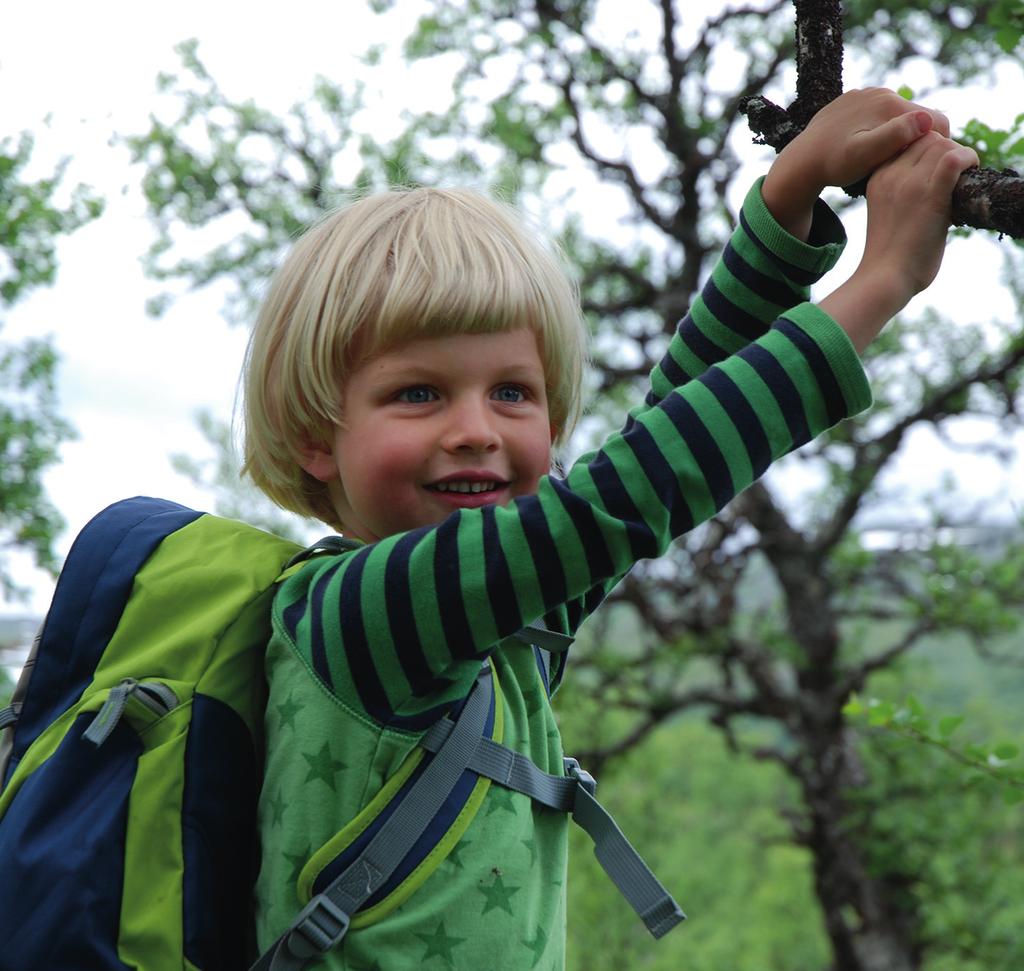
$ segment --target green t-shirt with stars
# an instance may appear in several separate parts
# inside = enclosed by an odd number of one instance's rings
[[[808,244],[789,236],[767,212],[756,185],[743,204],[739,226],[653,373],[647,398],[601,449],[578,460],[563,479],[542,478],[536,494],[504,506],[458,511],[437,526],[415,530],[333,557],[321,557],[283,583],[274,603],[274,629],[268,652],[267,765],[260,807],[262,866],[257,885],[257,943],[264,950],[286,929],[306,901],[316,867],[305,866],[312,855],[355,818],[399,771],[425,729],[468,693],[488,655],[499,687],[503,741],[552,774],[562,772],[562,748],[546,687],[532,650],[508,636],[535,620],[570,636],[638,559],[662,554],[672,539],[711,516],[778,458],[870,403],[870,395],[859,360],[847,337],[829,317],[806,301],[807,288],[837,260],[846,236],[832,212],[819,203]],[[417,874],[418,889],[374,924],[351,928],[341,945],[313,967],[337,971],[463,969],[560,971],[565,964],[567,819],[495,784],[457,820],[458,839]],[[686,891],[664,872],[661,879],[684,900]],[[562,677],[564,662],[552,673],[553,688]]]

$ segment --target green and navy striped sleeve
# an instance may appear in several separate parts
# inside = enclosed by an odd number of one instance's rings
[[[835,265],[845,246],[846,234],[836,215],[820,200],[815,210],[809,243],[796,239],[779,226],[762,201],[760,178],[748,192],[736,228],[714,270],[680,324],[664,358],[651,374],[651,388],[645,404],[653,404],[674,388],[704,373],[707,369],[761,337],[781,314],[807,300],[810,286]]]
[[[284,583],[275,601],[275,627],[340,703],[380,724],[412,730],[424,729],[470,689],[482,659],[501,639],[539,618],[569,633],[638,559],[660,556],[676,537],[712,516],[781,456],[870,403],[870,393],[855,350],[834,320],[804,300],[807,286],[834,262],[841,244],[832,214],[817,213],[811,245],[784,234],[766,211],[755,186],[725,255],[679,329],[652,379],[652,393],[601,449],[580,459],[563,479],[545,477],[534,496],[520,497],[507,506],[457,511],[438,525],[400,534],[338,557],[318,560]]]

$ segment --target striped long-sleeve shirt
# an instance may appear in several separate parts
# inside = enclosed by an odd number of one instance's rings
[[[831,318],[806,301],[808,286],[835,263],[846,237],[828,208],[819,203],[808,244],[789,236],[769,214],[755,185],[721,259],[652,374],[647,399],[598,450],[577,460],[564,479],[545,477],[534,494],[503,506],[457,511],[437,525],[390,537],[343,555],[317,561],[283,584],[274,604],[274,633],[268,655],[267,772],[261,807],[263,866],[258,884],[260,944],[266,947],[305,902],[317,871],[331,854],[327,849],[302,871],[307,859],[353,820],[398,770],[422,732],[468,692],[488,654],[501,691],[504,743],[525,753],[544,770],[560,774],[562,751],[544,683],[531,651],[504,638],[539,618],[551,629],[572,634],[637,560],[662,554],[673,539],[710,517],[777,459],[870,402],[866,380],[853,346]],[[561,968],[564,962],[566,821],[557,814],[532,810],[528,799],[495,786],[453,829],[449,838],[410,886],[422,886],[377,924],[353,931],[322,967]]]

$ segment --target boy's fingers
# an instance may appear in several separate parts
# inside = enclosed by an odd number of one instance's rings
[[[955,185],[961,174],[968,169],[979,165],[980,161],[975,150],[951,141],[945,151],[937,153],[936,166],[936,176],[942,183],[947,183],[951,186]]]
[[[943,136],[948,138],[950,134],[950,123],[948,117],[943,113],[939,111],[928,109],[924,109],[932,116],[932,130],[936,131]]]
[[[879,168],[878,173],[886,173],[884,180],[890,191],[901,185],[907,187],[914,183],[928,194],[935,194],[949,202],[951,192],[963,171],[979,164],[978,156],[973,149],[958,144],[934,132],[929,132],[917,140],[904,151]],[[911,183],[904,182],[908,178],[912,179]]]
[[[959,144],[951,139],[940,136],[936,133],[930,133],[906,150],[908,161],[915,163],[923,161],[927,164],[941,165],[960,172],[967,168],[980,164],[977,153],[971,148]]]
[[[941,112],[908,105],[909,110],[901,113],[876,127],[865,132],[866,139],[876,157],[887,159],[898,153],[926,133],[934,132],[945,137],[949,137],[950,125],[948,118]]]
[[[930,129],[926,127],[923,131],[933,130],[946,137],[950,136],[950,123],[948,118],[943,112],[909,101],[902,101],[902,113],[897,109],[897,118],[904,112],[912,114],[924,113],[930,117],[931,121]]]
[[[899,115],[863,134],[865,153],[877,164],[893,157],[926,134],[934,129],[934,120],[931,113],[925,110],[920,110]]]

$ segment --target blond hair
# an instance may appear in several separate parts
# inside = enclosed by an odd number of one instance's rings
[[[342,529],[326,487],[298,465],[304,448],[329,444],[333,428],[344,419],[340,409],[346,375],[371,357],[415,338],[505,331],[527,326],[536,334],[546,379],[550,418],[562,443],[578,421],[586,348],[586,332],[577,291],[557,257],[541,246],[510,208],[469,190],[421,188],[378,193],[322,218],[299,239],[273,279],[252,333],[243,369],[244,471],[279,506]]]

